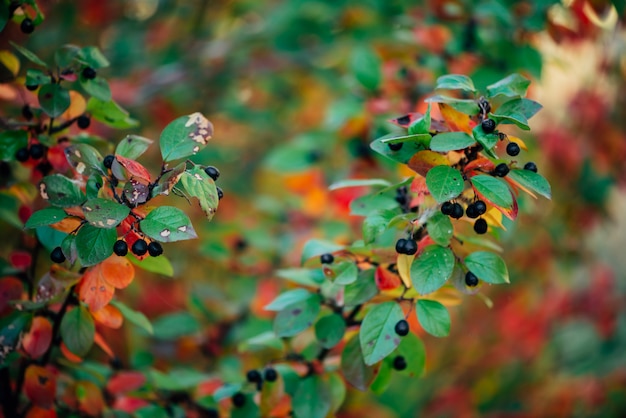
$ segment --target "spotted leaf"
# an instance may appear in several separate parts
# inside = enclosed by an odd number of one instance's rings
[[[82,207],[85,218],[90,224],[98,228],[114,228],[120,224],[128,215],[131,209],[126,206],[107,199],[99,198],[94,199],[91,199],[84,203]]]
[[[180,183],[188,195],[197,199],[201,208],[208,219],[212,219],[217,209],[219,199],[215,183],[205,172],[200,166],[195,166],[181,174]]]
[[[195,154],[206,145],[213,135],[213,124],[200,113],[195,113],[181,117],[168,124],[162,132],[160,138],[160,143],[161,153],[164,161],[167,162],[187,157]]]
[[[155,240],[163,242],[170,242],[197,238],[197,235],[188,216],[184,212],[179,209],[174,207],[162,206],[150,212],[140,224],[141,231],[149,237]]]

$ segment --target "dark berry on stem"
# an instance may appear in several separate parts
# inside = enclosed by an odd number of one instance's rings
[[[218,199],[221,200],[223,198],[224,194],[222,189],[218,186],[217,188],[216,186],[218,197]]]
[[[477,200],[479,201],[474,202],[474,205],[480,216],[487,212],[487,207],[485,203],[481,200]]]
[[[65,262],[66,258],[62,251],[61,247],[55,247],[51,253],[50,258],[54,263],[60,263]]]
[[[20,27],[21,31],[26,34],[30,34],[34,31],[35,27],[34,23],[31,18],[26,18],[21,22]]]
[[[389,149],[393,151],[397,151],[401,149],[403,146],[403,142],[398,142],[400,143],[388,143],[388,145]]]
[[[245,395],[240,392],[236,392],[232,397],[232,401],[234,406],[238,408],[242,407],[245,405],[246,399]]]
[[[536,164],[533,162],[529,162],[524,165],[524,169],[527,170],[531,171],[536,173],[538,171],[537,168]]]
[[[36,84],[34,85],[26,85],[26,88],[30,91],[38,90],[37,89],[39,86]]]
[[[90,67],[87,67],[82,70],[82,76],[86,79],[94,79],[96,76],[97,75],[96,70]]]
[[[141,256],[147,253],[148,249],[148,245],[144,239],[140,239],[136,241],[135,241],[132,246],[132,251],[135,255],[140,256]]]
[[[148,246],[148,252],[150,256],[155,257],[159,256],[163,254],[163,249],[160,243],[156,241],[152,241]]]
[[[496,124],[494,120],[490,119],[484,119],[481,124],[482,128],[485,133],[491,133],[495,130],[496,126]]]
[[[418,247],[416,241],[411,239],[407,239],[404,248],[404,253],[408,255],[412,255],[416,253],[418,249]]]
[[[406,254],[406,246],[408,241],[407,239],[401,238],[396,242],[395,249],[398,254]]]
[[[275,369],[273,368],[267,368],[264,373],[264,379],[269,382],[273,382],[277,380],[278,375]]]
[[[508,174],[510,170],[507,164],[505,163],[501,163],[496,166],[493,173],[497,176],[500,177],[504,177]]]
[[[453,205],[451,202],[447,201],[448,202],[444,202],[441,206],[441,210],[442,214],[446,215],[450,215],[452,213],[452,209]]]
[[[45,153],[45,147],[43,144],[39,143],[35,143],[30,146],[29,153],[31,158],[35,159],[39,159],[43,157]]]
[[[51,164],[47,161],[43,160],[36,165],[35,169],[42,173],[44,176],[48,174],[52,169],[53,168]]]
[[[329,253],[325,253],[320,256],[320,260],[322,264],[332,264],[334,261],[334,257],[333,255]]]
[[[486,221],[482,218],[475,220],[474,227],[474,231],[478,234],[483,234],[487,232],[488,226]]]
[[[480,215],[477,208],[475,204],[471,204],[469,205],[468,205],[465,212],[468,217],[474,219],[479,217]]]
[[[30,120],[32,119],[34,115],[33,116],[32,110],[31,110],[29,105],[24,105],[22,109],[22,115],[25,119]]]
[[[407,196],[405,195],[396,195],[395,197],[395,201],[400,205],[402,206],[406,204],[407,202]]]
[[[128,252],[128,247],[127,243],[123,240],[117,240],[114,244],[113,249],[114,253],[119,256],[125,256]]]
[[[246,377],[248,381],[249,382],[254,383],[262,381],[262,377],[259,371],[255,370],[250,370],[249,372],[248,370]]]
[[[78,117],[76,121],[77,122],[77,126],[81,129],[87,129],[90,125],[90,119],[89,117],[85,115],[82,115]]]
[[[451,211],[450,216],[451,217],[455,219],[459,219],[463,216],[464,212],[463,207],[458,203],[453,203]]]
[[[17,161],[24,162],[28,160],[29,156],[30,156],[29,151],[26,147],[25,147],[17,150],[15,157]]]
[[[402,356],[396,356],[393,361],[393,368],[398,371],[401,371],[406,369],[407,365],[405,358]]]
[[[403,319],[403,320],[398,321],[395,326],[395,332],[400,336],[406,336],[409,332],[409,325],[407,321]]]
[[[110,169],[112,166],[113,162],[115,158],[113,155],[108,155],[104,157],[103,164],[106,167],[104,168]]]
[[[507,154],[511,156],[517,156],[520,152],[520,148],[518,144],[513,142],[512,142],[507,145],[506,150]]]
[[[204,171],[205,171],[206,174],[216,182],[220,175],[220,172],[216,167],[212,166],[207,166]]]
[[[474,274],[470,271],[468,271],[465,276],[465,284],[470,287],[473,287],[479,284],[479,280],[475,274]]]

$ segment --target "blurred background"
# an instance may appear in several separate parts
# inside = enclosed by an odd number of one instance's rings
[[[516,71],[533,80],[529,95],[545,107],[531,122],[532,134],[508,129],[530,146],[519,158],[535,163],[552,184],[553,201],[523,199],[520,219],[500,234],[513,281],[510,286],[480,290],[488,299],[468,295],[451,301],[452,335],[444,339],[423,335],[427,350],[427,371],[423,379],[407,380],[397,376],[384,393],[350,391],[340,417],[478,417],[621,417],[626,415],[626,193],[626,37],[624,1],[402,0],[229,0],[80,0],[39,1],[47,20],[27,39],[15,24],[5,30],[0,49],[8,49],[9,38],[49,59],[60,44],[98,45],[112,63],[100,73],[110,81],[114,98],[141,122],[141,128],[123,133],[93,122],[89,132],[116,142],[130,132],[157,139],[162,128],[176,117],[200,110],[215,124],[213,143],[194,160],[219,167],[224,195],[216,219],[207,224],[198,208],[193,221],[201,239],[165,248],[175,272],[173,278],[145,272],[119,296],[154,320],[156,337],[150,339],[131,327],[109,332],[109,341],[127,367],[189,365],[207,372],[219,371],[225,379],[240,379],[244,370],[264,365],[273,354],[242,343],[271,328],[271,317],[262,309],[284,286],[272,275],[276,268],[299,265],[301,245],[312,237],[348,243],[360,238],[360,218],[349,214],[349,201],[363,192],[357,188],[328,192],[328,185],[343,178],[384,177],[395,183],[412,174],[370,151],[369,142],[391,129],[387,119],[422,110],[438,76],[448,73],[468,74],[480,89]],[[143,162],[159,161],[157,148]]]

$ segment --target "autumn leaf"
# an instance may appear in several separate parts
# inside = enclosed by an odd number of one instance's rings
[[[124,288],[131,283],[134,277],[134,267],[126,258],[113,255],[102,262],[88,269],[80,282],[79,295],[80,300],[86,303],[92,312],[96,312],[108,304],[114,295],[115,288],[120,289]]]
[[[26,370],[24,380],[24,392],[28,399],[35,405],[45,408],[49,408],[53,406],[56,393],[56,377],[53,373],[51,368],[34,365],[30,365]]]
[[[52,340],[52,324],[46,317],[38,316],[33,319],[29,332],[23,338],[22,343],[24,350],[33,358],[37,358],[43,355],[48,349]]]

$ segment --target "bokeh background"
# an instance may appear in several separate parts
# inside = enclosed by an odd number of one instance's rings
[[[533,79],[529,95],[545,107],[531,122],[532,134],[509,130],[530,145],[520,159],[534,161],[553,186],[553,201],[524,199],[520,218],[500,234],[513,282],[507,287],[481,289],[483,297],[465,296],[449,300],[453,322],[451,336],[442,340],[424,334],[428,355],[426,375],[417,381],[396,377],[383,393],[351,391],[339,417],[416,417],[621,417],[626,415],[626,234],[626,41],[624,1],[402,0],[222,0],[96,0],[40,1],[47,20],[27,39],[14,24],[0,42],[3,50],[11,38],[47,58],[62,44],[98,45],[112,64],[100,73],[110,81],[114,98],[141,121],[141,128],[126,132],[114,131],[94,122],[89,131],[115,142],[131,131],[154,139],[171,119],[200,110],[215,124],[214,141],[194,160],[219,167],[225,196],[215,219],[207,224],[198,209],[193,220],[201,239],[165,248],[175,270],[174,278],[144,272],[120,297],[155,321],[156,338],[149,338],[130,327],[108,333],[110,343],[128,368],[192,366],[207,373],[219,371],[225,379],[240,379],[246,369],[261,366],[273,355],[265,349],[237,355],[249,338],[271,329],[271,317],[261,309],[284,286],[272,273],[278,268],[298,265],[302,244],[312,237],[347,243],[360,238],[360,217],[350,216],[348,204],[361,190],[327,191],[330,183],[344,178],[384,177],[396,182],[411,174],[371,152],[368,143],[389,130],[387,119],[423,109],[437,77],[450,72],[471,75],[479,89],[515,71]],[[145,162],[158,161],[157,150]]]

